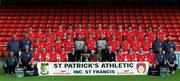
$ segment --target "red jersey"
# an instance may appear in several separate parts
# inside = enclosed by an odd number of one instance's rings
[[[60,62],[67,62],[67,57],[66,59],[67,55],[65,52],[61,52],[60,55]]]
[[[75,32],[74,30],[76,38],[78,35],[79,34],[80,34],[84,37],[85,37],[85,33],[86,33],[84,29],[75,29]]]
[[[155,54],[154,53],[151,53],[147,54],[147,59],[150,64],[153,64],[155,56]]]
[[[38,61],[38,59],[40,52],[38,51],[33,51],[32,53],[33,57],[33,61]]]
[[[85,40],[87,45],[87,48],[90,50],[94,50],[95,46],[94,48],[96,42],[93,38],[91,39],[87,39]]]
[[[133,37],[135,34],[135,32],[133,31],[127,31],[126,33],[126,37],[128,41],[132,41]]]
[[[94,38],[95,32],[95,30],[93,29],[88,29],[86,30],[85,31],[85,37],[88,38],[88,34],[91,33],[93,38]]]
[[[132,62],[133,60],[133,55],[131,54],[125,54],[124,58],[125,56],[124,60],[125,58],[125,62],[127,59],[128,62]]]
[[[96,35],[96,37],[94,38],[99,39],[100,38],[100,34],[103,34],[104,36],[105,33],[103,29],[97,29],[96,31],[95,29]]]
[[[49,37],[51,41],[54,41],[55,35],[55,33],[51,32],[47,32],[49,33],[45,33],[47,34],[45,35]]]
[[[46,57],[47,56],[49,56],[50,59],[50,55],[49,52],[45,52],[47,53],[41,53],[39,54],[40,58],[40,59],[38,60],[42,62],[47,60]]]
[[[142,41],[141,44],[142,49],[143,47],[143,51],[148,51],[149,49],[150,47],[151,49],[152,42],[150,41]]]
[[[106,29],[105,32],[106,37],[109,41],[111,39],[111,35],[115,33],[115,30],[113,29],[110,30]]]
[[[64,36],[64,31],[62,30],[60,31],[56,31],[56,36],[60,36],[61,40]]]
[[[28,36],[30,40],[34,40],[35,34],[34,32],[30,32],[29,31]]]
[[[60,48],[65,45],[64,44],[64,43],[60,41],[56,41],[54,42],[54,46],[57,52],[58,50],[59,52],[59,48]]]
[[[38,37],[40,42],[42,42],[45,36],[44,33],[40,32],[41,33],[36,33],[36,37]]]
[[[108,41],[108,46],[112,46],[112,51],[115,52],[117,51],[118,45],[119,42],[115,40],[112,40]]]
[[[144,31],[138,31],[136,32],[137,38],[139,41],[143,41],[145,33]]]
[[[138,56],[140,56],[136,53],[135,53],[131,55],[132,61],[138,61]]]
[[[72,40],[64,40],[65,51],[70,51],[73,45],[74,45],[74,41]]]
[[[123,48],[123,52],[128,50],[130,45],[128,41],[122,41],[124,42],[119,42],[120,47]]]
[[[144,62],[145,60],[145,56],[147,55],[143,54],[139,54],[138,57],[138,61],[140,62]]]
[[[56,62],[57,60],[56,61],[57,55],[59,53],[55,52],[51,52],[50,55],[50,62]]]
[[[124,54],[116,54],[116,58],[118,62],[124,62],[125,56]]]
[[[129,60],[127,61],[130,62],[137,60],[138,56],[138,54],[125,54],[125,59]]]
[[[160,41],[164,41],[165,33],[166,32],[161,31],[159,32],[157,32],[157,34],[159,37]]]
[[[51,41],[46,41],[48,42],[43,42],[43,46],[47,49],[45,50],[49,52],[53,44]]]
[[[72,30],[68,30],[67,29],[66,34],[70,34],[69,35],[72,40],[74,37],[74,31]]]
[[[122,36],[127,34],[123,31],[116,31],[116,40],[118,41],[122,41]]]
[[[148,36],[150,41],[153,41],[155,36],[155,33],[153,32],[148,32],[146,33]]]
[[[133,49],[133,52],[138,52],[141,45],[141,42],[137,41],[133,41],[129,44],[131,44],[131,48]]]
[[[130,61],[137,61],[138,59],[138,54],[134,53],[133,54],[129,54],[131,59]]]
[[[43,46],[42,42],[32,42],[33,46],[34,47],[38,47],[38,49],[41,49]]]

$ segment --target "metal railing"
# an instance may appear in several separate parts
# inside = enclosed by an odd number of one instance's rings
[[[178,64],[178,68],[180,68],[180,51],[175,51],[176,57],[176,61],[177,59],[176,63]]]

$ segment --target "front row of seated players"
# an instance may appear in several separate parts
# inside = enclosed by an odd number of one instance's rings
[[[40,61],[53,62],[80,62],[78,61],[87,62],[117,62],[147,62],[145,61],[149,62],[150,69],[151,69],[155,68],[159,70],[161,66],[165,67],[169,67],[170,71],[173,73],[174,73],[178,65],[176,63],[176,56],[174,53],[174,52],[173,48],[169,48],[170,52],[169,54],[164,54],[162,48],[159,48],[159,52],[156,54],[154,54],[152,48],[150,48],[148,54],[144,53],[142,48],[140,48],[138,53],[134,53],[131,47],[130,49],[129,47],[128,52],[123,52],[123,50],[122,48],[118,49],[117,53],[112,52],[112,47],[108,47],[108,49],[103,51],[101,47],[97,47],[97,50],[93,52],[89,51],[85,45],[84,47],[85,49],[80,52],[76,51],[74,47],[71,48],[71,52],[67,53],[64,51],[64,47],[61,47],[61,50],[62,49],[60,53],[55,52],[55,51],[54,47],[51,48],[52,52],[50,53],[48,53],[44,47],[41,52],[38,53],[38,52],[36,46],[35,49],[36,50],[32,53],[29,49],[29,46],[27,45],[26,44],[25,49],[21,54],[18,62],[18,58],[14,56],[14,52],[12,51],[9,52],[9,56],[6,57],[4,61],[4,67],[5,73],[9,73],[10,74],[15,72],[15,68],[16,66],[20,66],[28,68],[28,69],[33,68],[34,68],[34,66],[37,61],[42,62]],[[39,54],[39,56],[35,56],[38,55],[34,53],[37,53]],[[89,54],[89,56],[86,55]]]
[[[142,47],[141,49],[140,47],[139,52],[133,52],[133,49],[131,48],[128,49],[128,52],[123,52],[123,50],[122,48],[118,49],[118,51],[117,52],[113,52],[111,47],[110,45],[106,51],[106,49],[102,49],[102,47],[98,46],[96,51],[90,51],[87,47],[86,45],[85,45],[83,50],[76,50],[74,49],[76,48],[72,47],[70,52],[69,53],[65,52],[65,50],[63,46],[61,47],[61,51],[55,51],[55,47],[53,46],[51,47],[51,51],[46,51],[45,47],[42,48],[42,51],[38,51],[37,47],[35,47],[33,52],[32,53],[34,62],[35,61],[42,62],[46,61],[47,62],[69,62],[67,61],[74,62],[97,62],[95,61],[104,62],[117,62],[115,61],[121,62],[125,62],[142,61],[149,61],[151,65],[152,64],[154,59],[155,55],[152,50],[151,48],[150,53],[151,54],[144,54]],[[88,53],[89,55],[89,56],[87,55]]]

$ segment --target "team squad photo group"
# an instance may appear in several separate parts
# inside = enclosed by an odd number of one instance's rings
[[[164,33],[161,29],[161,27],[151,27],[153,26],[145,27],[140,26],[134,27],[130,25],[126,27],[120,24],[114,25],[109,24],[109,25],[105,27],[101,24],[97,24],[96,26],[89,24],[84,28],[80,23],[75,27],[68,25],[67,27],[63,27],[60,24],[58,28],[47,27],[45,31],[41,27],[35,28],[30,27],[25,31],[23,33],[23,37],[18,40],[16,34],[13,35],[11,40],[9,40],[7,44],[8,56],[4,60],[4,69],[6,74],[11,74],[15,73],[15,68],[17,67],[36,68],[36,63],[41,62],[149,62],[149,70],[153,69],[160,70],[160,67],[168,67],[170,71],[173,75],[178,65],[176,63],[176,56],[174,53],[176,47],[175,43],[171,40],[171,36]]]

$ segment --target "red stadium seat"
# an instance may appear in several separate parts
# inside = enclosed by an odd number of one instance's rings
[[[55,20],[54,23],[61,23],[61,20]]]
[[[6,7],[2,7],[0,10],[0,37],[0,44],[3,44],[9,40],[10,36],[15,32],[17,33],[19,38],[21,38],[22,34],[23,31],[27,31],[28,27],[32,25],[33,29],[40,26],[41,27],[43,31],[47,28],[45,27],[50,27],[54,28],[55,31],[61,23],[63,28],[67,28],[67,25],[70,24],[74,26],[76,24],[81,24],[84,29],[89,23],[93,29],[94,28],[96,24],[101,24],[105,27],[107,28],[108,24],[111,24],[113,28],[117,28],[117,24],[119,24],[123,25],[123,28],[127,29],[128,25],[131,24],[134,30],[139,25],[140,25],[144,28],[149,26],[153,26],[155,30],[155,28],[159,26],[160,26],[165,33],[168,34],[173,35],[171,36],[175,39],[172,39],[178,43],[176,44],[180,44],[179,40],[180,40],[179,36],[180,34],[176,32],[180,32],[180,13],[179,9],[174,7],[168,6],[150,6],[144,7],[136,5],[128,5],[130,6],[122,5],[97,5],[93,6],[89,5],[83,6],[80,5],[76,6],[65,5],[57,6],[53,6],[51,9],[47,6],[42,5],[38,6],[28,7],[20,6]],[[2,49],[5,50],[7,49]]]
[[[42,21],[38,20],[34,20],[33,24],[34,23],[37,24],[35,23],[40,23]]]
[[[38,26],[42,27],[47,27],[47,24],[45,23],[43,23]]]
[[[33,20],[27,20],[27,23],[31,23],[30,24],[34,22]]]
[[[90,20],[89,21],[90,24],[95,24],[95,20],[92,19]]]
[[[48,20],[47,23],[54,23],[54,20]]]

